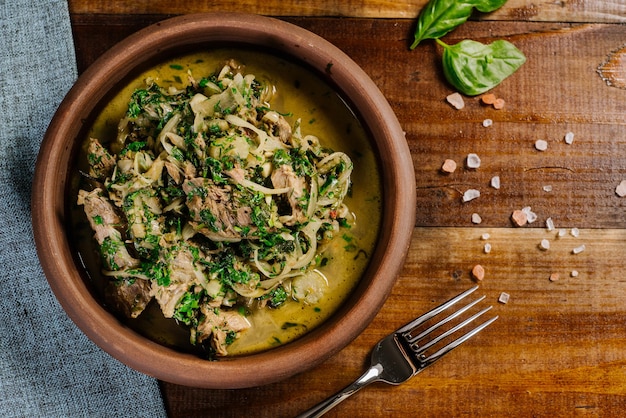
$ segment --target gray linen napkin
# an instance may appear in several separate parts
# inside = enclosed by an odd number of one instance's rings
[[[42,136],[55,110],[77,76],[68,9],[66,0],[0,0],[0,417],[166,417],[158,385],[155,380],[128,368],[105,353],[84,336],[65,314],[53,295],[41,270],[35,251],[30,218],[30,193],[35,160]]]

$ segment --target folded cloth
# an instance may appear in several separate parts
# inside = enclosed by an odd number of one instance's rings
[[[77,76],[68,7],[66,0],[0,0],[0,226],[0,417],[166,417],[157,381],[125,366],[95,346],[69,319],[58,304],[47,283],[36,256],[30,218],[30,196],[34,164],[42,136],[55,110]]]

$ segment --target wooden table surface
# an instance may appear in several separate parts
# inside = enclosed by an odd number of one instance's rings
[[[373,344],[398,326],[472,284],[469,273],[474,264],[481,264],[487,272],[480,288],[501,318],[494,325],[403,386],[375,384],[340,405],[327,416],[521,416],[623,416],[626,406],[626,198],[617,196],[615,189],[626,176],[626,0],[590,0],[537,2],[511,0],[501,9],[489,15],[478,15],[445,38],[450,44],[468,38],[484,42],[507,38],[526,54],[527,61],[518,72],[492,91],[507,102],[502,110],[482,106],[476,98],[465,97],[466,108],[457,111],[444,101],[453,90],[442,77],[439,48],[431,41],[409,51],[415,19],[426,0],[388,1],[238,1],[188,2],[173,0],[119,2],[69,0],[80,72],[119,40],[145,26],[174,15],[206,11],[243,11],[279,17],[321,35],[351,56],[366,71],[384,93],[403,126],[413,159],[417,181],[417,220],[407,260],[390,298],[368,328],[352,343],[321,366],[280,383],[244,390],[203,390],[161,382],[163,394],[170,417],[292,417],[350,383],[363,372]],[[517,228],[509,220],[513,210],[529,206],[539,217],[535,223]],[[483,164],[474,171],[462,166],[469,153],[479,154]],[[443,175],[439,168],[448,157],[460,164],[455,174]],[[463,204],[461,196],[468,188],[480,189],[480,198]],[[545,227],[548,217],[567,234],[562,237]],[[542,153],[534,148],[536,139],[546,140],[549,148]],[[545,252],[537,248],[542,239],[548,239],[552,247]],[[493,175],[501,178],[501,189],[489,187]],[[508,304],[496,302],[502,291],[511,295]],[[472,224],[472,213],[480,214],[483,223]],[[572,145],[563,140],[568,132],[575,134]],[[583,244],[586,250],[576,255],[571,251]],[[483,249],[487,241],[493,248],[487,255]],[[491,127],[482,126],[485,118],[494,121]],[[556,272],[560,280],[548,280]]]

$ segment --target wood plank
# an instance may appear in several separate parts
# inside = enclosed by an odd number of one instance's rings
[[[626,405],[623,346],[626,282],[623,275],[626,230],[581,230],[578,238],[569,235],[552,241],[551,249],[543,252],[536,247],[540,240],[553,235],[538,229],[484,228],[416,228],[407,262],[390,298],[370,326],[348,347],[315,369],[279,383],[253,389],[213,391],[162,384],[165,396],[178,401],[170,408],[170,416],[242,416],[252,413],[259,417],[290,417],[337,391],[359,376],[366,365],[371,347],[381,338],[412,318],[473,284],[468,274],[474,263],[482,263],[487,273],[479,291],[485,293],[499,318],[491,327],[406,384],[396,387],[376,384],[354,396],[329,413],[329,417],[353,416],[366,417],[383,416],[433,416],[572,416],[580,412],[598,416],[618,416]],[[508,292],[512,298],[506,305],[496,302],[501,292]],[[586,251],[574,256],[570,248],[586,243]],[[484,254],[481,249],[486,241],[494,245],[491,254]],[[548,278],[554,271],[561,274],[560,280],[552,283]],[[490,233],[489,240],[480,239],[483,233]],[[573,270],[579,271],[578,277],[570,277]]]
[[[83,72],[98,58],[105,52],[116,44],[132,34],[150,25],[172,16],[164,15],[147,15],[135,16],[113,15],[90,15],[92,14],[80,15],[73,14],[70,16],[72,23],[72,28],[76,53],[77,66],[79,74]]]
[[[242,0],[235,2],[225,0],[190,2],[182,0],[138,0],[130,2],[114,2],[102,0],[69,0],[71,14],[182,14],[204,12],[228,11],[253,13],[276,16],[319,16],[382,18],[415,18],[428,0],[407,0],[401,1],[373,0],[359,1],[355,0],[339,1],[324,0],[316,1],[304,1],[290,0],[278,2],[259,2],[255,0]],[[576,1],[532,2],[524,0],[509,0],[499,11],[488,15],[475,15],[476,19],[532,21],[573,22],[626,22],[626,5],[622,0],[604,1],[594,1],[588,0]]]

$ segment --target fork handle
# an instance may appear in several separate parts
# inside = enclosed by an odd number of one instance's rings
[[[316,418],[321,416],[338,404],[369,384],[379,380],[380,373],[382,372],[382,366],[379,364],[372,366],[359,378],[354,382],[339,392],[306,411],[297,416],[297,418]]]

